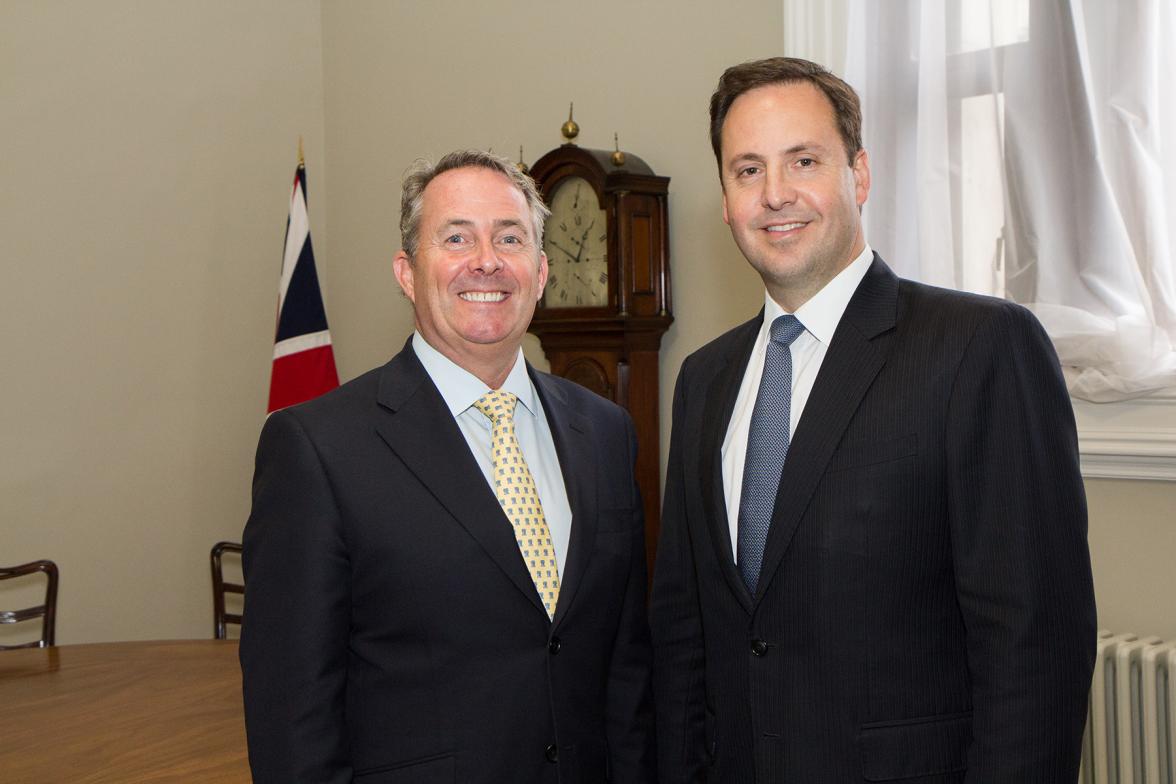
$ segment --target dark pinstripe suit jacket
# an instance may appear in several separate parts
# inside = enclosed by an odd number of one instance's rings
[[[794,437],[782,476],[757,593],[750,596],[734,564],[720,471],[720,448],[760,321],[759,317],[718,338],[685,360],[677,383],[661,538],[651,599],[661,781],[808,784],[872,781],[1011,784],[1075,781],[1094,651],[1095,613],[1086,532],[1086,513],[1072,410],[1050,342],[1032,315],[1018,305],[898,280],[877,255],[836,330]]]
[[[631,419],[623,410],[566,379],[530,372],[551,428],[574,519],[556,614],[549,621],[504,514],[449,410],[409,344],[392,361],[311,402],[273,414],[266,423],[258,448],[252,512],[244,533],[246,607],[240,645],[249,754],[255,783],[366,784],[652,784],[654,760],[643,517],[633,472],[635,441]]]

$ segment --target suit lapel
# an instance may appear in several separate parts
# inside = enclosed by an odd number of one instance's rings
[[[594,549],[598,522],[598,461],[600,456],[594,453],[590,436],[590,424],[584,416],[569,405],[566,395],[547,375],[535,372],[528,364],[528,371],[539,394],[552,436],[572,513],[572,520],[568,551],[560,584],[560,593],[553,622],[557,626],[567,614],[586,573]]]
[[[515,540],[512,529],[448,408],[410,346],[406,346],[381,372],[377,401],[389,413],[376,425],[379,435],[406,466],[470,535],[478,542],[488,555],[546,617],[546,613]]]
[[[815,489],[848,424],[885,361],[885,348],[873,339],[894,327],[897,308],[897,279],[876,253],[874,261],[848,305],[829,346],[791,443],[774,506],[772,522],[765,545],[764,558],[755,600],[762,598],[789,546]]]
[[[729,354],[726,362],[717,366],[709,379],[704,381],[706,392],[703,398],[705,407],[688,420],[703,423],[697,476],[709,525],[712,542],[721,569],[732,591],[744,607],[750,612],[752,605],[752,598],[736,566],[731,544],[730,521],[727,513],[722,472],[722,446],[732,415],[738,393],[763,317],[762,310],[757,317],[738,328],[733,337],[735,349]]]

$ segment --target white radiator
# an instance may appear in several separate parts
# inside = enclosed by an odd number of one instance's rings
[[[1083,741],[1081,784],[1176,784],[1176,642],[1163,642],[1155,637],[1140,639],[1134,634],[1115,634],[1101,630],[1098,640],[1087,725]]]

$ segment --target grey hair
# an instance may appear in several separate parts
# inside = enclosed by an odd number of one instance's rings
[[[483,168],[505,175],[523,194],[530,212],[536,246],[541,245],[545,221],[551,213],[544,203],[532,178],[518,169],[510,160],[492,153],[478,150],[459,150],[447,154],[434,164],[425,159],[418,159],[405,172],[402,189],[400,227],[403,249],[410,259],[414,259],[418,248],[420,223],[424,190],[434,178],[447,171],[469,167]]]

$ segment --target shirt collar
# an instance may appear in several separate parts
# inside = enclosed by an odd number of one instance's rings
[[[873,258],[873,251],[867,243],[862,252],[844,269],[840,272],[812,297],[793,313],[808,333],[825,346],[830,343],[837,326],[853,295],[868,270]],[[763,329],[768,330],[775,319],[788,313],[765,291],[765,305]]]
[[[452,415],[457,417],[470,407],[490,389],[484,382],[431,346],[417,330],[413,335],[412,346],[417,356],[441,394]],[[536,413],[536,394],[527,371],[526,363],[520,346],[514,364],[501,389],[515,395],[524,409],[533,415]]]

